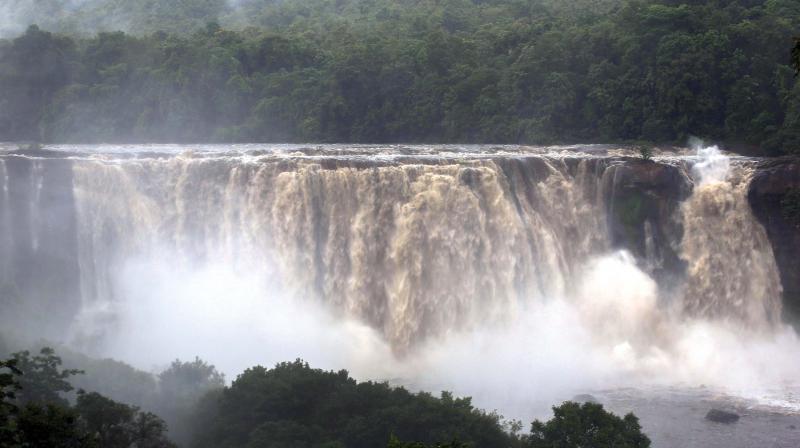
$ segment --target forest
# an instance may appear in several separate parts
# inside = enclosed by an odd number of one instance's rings
[[[281,363],[272,368],[255,366],[242,373],[228,386],[216,368],[197,358],[192,362],[175,361],[156,378],[114,360],[96,360],[69,352],[66,362],[50,347],[42,347],[37,354],[21,350],[0,363],[0,448],[46,447],[103,448],[246,447],[341,448],[345,447],[432,448],[529,448],[607,446],[626,448],[646,448],[651,445],[633,413],[621,418],[605,410],[601,404],[568,402],[553,408],[554,416],[548,422],[534,421],[524,434],[521,421],[504,422],[501,416],[474,408],[470,398],[458,398],[445,391],[438,398],[426,392],[412,393],[402,387],[394,387],[384,382],[358,382],[346,372],[314,369],[301,360]],[[148,410],[113,399],[143,402]],[[90,369],[64,368],[67,363]],[[73,382],[83,386],[76,391]],[[157,410],[164,419],[149,410]]]
[[[576,2],[504,0],[256,0],[199,2],[92,0],[82,2],[53,1],[24,3],[6,16],[31,26],[26,29],[4,28],[6,38],[0,41],[0,140],[46,142],[428,142],[539,144],[587,142],[645,142],[682,144],[692,135],[751,154],[774,155],[800,152],[800,90],[792,64],[793,39],[800,31],[800,3],[795,0],[584,0]]]

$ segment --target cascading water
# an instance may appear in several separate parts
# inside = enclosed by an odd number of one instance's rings
[[[507,177],[501,166],[491,160],[441,164],[376,164],[370,167],[325,169],[317,161],[291,160],[177,157],[139,161],[79,161],[74,164],[82,284],[87,309],[98,306],[105,311],[116,300],[115,279],[127,260],[168,252],[179,263],[226,262],[252,272],[274,264],[284,284],[295,296],[316,298],[379,329],[399,352],[428,336],[513,316],[517,302],[564,295],[582,259],[605,248],[602,202],[597,196],[599,180],[587,161],[574,161],[575,176],[563,160],[505,161],[520,173]]]
[[[681,246],[682,256],[688,263],[688,275],[683,309],[695,316],[732,318],[756,328],[771,330],[780,319],[781,306],[780,302],[781,290],[777,266],[765,231],[752,214],[747,199],[747,189],[754,169],[746,164],[731,167],[728,159],[715,147],[700,149],[701,161],[692,167],[696,183],[693,195],[681,206],[681,218],[685,229]]]
[[[0,159],[0,191],[0,216],[2,220],[0,223],[0,252],[6,254],[10,253],[12,247],[11,234],[7,231],[10,227],[9,181],[9,178],[5,161]],[[11,265],[12,257],[8,256],[4,256],[0,258],[0,284],[10,284],[11,280]]]
[[[118,356],[144,366],[199,354],[232,373],[255,362],[271,362],[302,356],[324,367],[349,367],[358,374],[456,390],[517,415],[528,413],[520,398],[534,396],[548,405],[577,389],[614,386],[632,379],[736,386],[783,379],[799,369],[798,363],[760,365],[798,345],[795,334],[781,325],[781,283],[767,235],[750,210],[746,194],[755,163],[707,149],[698,155],[666,154],[649,163],[607,147],[560,148],[268,146],[262,147],[122,147],[63,147],[44,153],[0,153],[0,270],[5,286],[14,284],[21,297],[35,288],[37,299],[55,291],[69,304],[56,320],[69,327],[71,343],[103,355]],[[33,287],[44,269],[60,273],[58,288]]]

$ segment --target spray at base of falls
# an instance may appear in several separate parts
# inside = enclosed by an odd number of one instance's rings
[[[780,282],[765,231],[753,217],[745,200],[750,168],[708,149],[696,160],[681,158],[644,166],[669,168],[695,186],[672,215],[682,232],[668,235],[656,221],[637,222],[640,202],[613,203],[621,166],[640,162],[604,157],[526,156],[404,160],[249,155],[144,157],[137,158],[85,157],[71,161],[82,305],[72,328],[75,343],[104,355],[119,357],[145,367],[200,354],[232,375],[255,363],[268,364],[300,356],[322,368],[349,368],[359,377],[391,379],[428,389],[447,388],[513,415],[525,415],[533,399],[543,408],[587,389],[636,384],[673,383],[717,385],[747,396],[758,396],[800,372],[800,364],[790,357],[800,346],[794,333],[780,324]],[[610,209],[622,210],[632,239],[642,224],[644,255],[635,256],[612,243]],[[685,264],[685,270],[661,280],[654,267],[662,265],[656,257],[672,249]],[[31,180],[48,173],[31,169]],[[32,234],[30,243],[47,240]]]

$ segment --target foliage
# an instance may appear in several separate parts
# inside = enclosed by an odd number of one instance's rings
[[[795,45],[792,51],[792,63],[795,69],[795,76],[800,75],[800,37],[795,37]]]
[[[14,435],[13,419],[18,413],[19,407],[15,404],[17,391],[21,388],[16,379],[17,375],[21,375],[21,371],[16,367],[16,361],[12,359],[4,361],[0,360],[0,447],[4,448],[7,445],[2,441],[12,440]]]
[[[141,411],[137,408],[116,402],[97,393],[79,391],[76,405],[72,407],[59,394],[73,389],[66,379],[80,371],[60,368],[61,360],[51,348],[43,348],[39,356],[31,357],[28,351],[15,353],[12,359],[0,362],[0,448],[44,447],[85,448],[172,448],[176,446],[166,438],[166,424],[154,414]]]
[[[92,434],[86,432],[82,426],[77,413],[70,408],[56,404],[27,403],[21,410],[14,423],[14,429],[10,438],[9,446],[18,447],[52,447],[75,448],[100,448],[104,445],[99,445]]]
[[[684,141],[690,135],[762,146],[772,153],[800,150],[800,87],[792,74],[788,50],[800,23],[800,11],[795,0],[734,0],[680,3],[670,0],[587,0],[568,2],[552,0],[465,0],[398,2],[387,0],[256,0],[191,2],[92,0],[59,16],[39,14],[49,28],[73,34],[52,34],[34,26],[14,40],[0,42],[0,140],[85,141],[224,141],[453,142],[535,143],[610,140]],[[74,31],[125,28],[134,33],[102,32],[92,37],[78,36]],[[113,18],[126,18],[115,26]]]
[[[64,365],[83,370],[84,374],[72,378],[71,383],[77,389],[83,389],[97,392],[114,400],[148,409],[152,409],[160,400],[157,379],[153,374],[138,370],[127,364],[111,359],[95,359],[59,346],[59,353],[64,361]]]
[[[34,361],[30,359],[27,352],[16,353],[14,358],[0,362],[0,448],[43,447],[47,446],[91,448],[95,446],[90,436],[82,432],[75,412],[62,405],[63,399],[57,394],[65,388],[62,382],[64,372],[57,369],[61,361],[49,350],[43,350],[43,355]],[[33,372],[34,380],[21,381],[27,371]],[[34,392],[24,390],[25,386],[33,388]],[[44,400],[52,400],[51,402],[35,401],[39,399]],[[43,383],[36,384],[37,379]]]
[[[211,390],[222,388],[224,384],[224,376],[211,365],[197,358],[191,362],[174,361],[167,369],[157,375],[138,370],[122,362],[111,359],[95,359],[63,347],[59,347],[58,352],[66,366],[83,370],[84,374],[70,378],[73,388],[94,391],[115,401],[128,404],[156,414],[168,423],[170,439],[182,444],[190,440],[191,420],[193,411],[200,399]]]
[[[135,447],[140,448],[169,448],[175,446],[165,437],[166,429],[166,424],[158,417],[152,413],[142,412],[137,408],[113,401],[97,393],[86,393],[81,391],[78,395],[77,403],[75,409],[82,419],[89,434],[94,434],[100,447],[119,448]]]
[[[403,442],[398,439],[392,434],[386,448],[456,448],[467,448],[467,445],[461,443],[457,441],[454,441],[450,443],[443,444],[439,443],[432,445],[426,445],[420,442]]]
[[[168,369],[158,375],[159,385],[159,391],[158,400],[153,405],[158,414],[164,416],[169,424],[171,437],[179,443],[186,444],[191,440],[193,413],[201,398],[211,391],[222,389],[225,385],[224,375],[217,371],[215,367],[196,357],[192,362],[173,361]]]
[[[83,371],[75,369],[61,369],[62,359],[56,355],[53,349],[49,347],[45,347],[40,350],[40,354],[32,356],[28,350],[12,354],[15,365],[22,375],[18,379],[21,390],[18,398],[21,404],[32,402],[46,404],[67,404],[67,400],[61,395],[74,389],[68,380],[72,376],[83,373]]]
[[[507,447],[514,444],[514,438],[503,431],[498,416],[474,409],[469,398],[456,398],[445,392],[439,399],[425,393],[413,394],[402,388],[394,388],[385,383],[357,382],[345,371],[329,372],[311,368],[299,360],[291,363],[282,363],[271,369],[258,366],[246,370],[227,388],[202,403],[194,447],[239,446],[277,447],[282,446],[323,446],[372,447],[385,445],[393,434],[404,440],[414,440],[426,444],[455,440],[461,440],[473,446],[490,447]]]
[[[527,447],[532,448],[571,448],[594,447],[637,448],[646,448],[650,446],[650,441],[647,436],[643,434],[637,418],[632,414],[628,414],[622,418],[604,410],[601,404],[587,402],[582,405],[574,402],[566,402],[560,406],[553,408],[554,417],[545,424],[537,420],[533,422],[530,436],[527,439]]]
[[[210,390],[224,387],[224,375],[217,371],[215,367],[197,357],[191,362],[183,362],[177,359],[171,363],[170,367],[158,375],[160,391],[171,400],[188,400],[195,401]]]
[[[19,383],[15,378],[22,373],[17,366],[18,361],[14,359],[4,361],[0,360],[0,413],[8,413],[12,412],[17,408],[14,404],[17,392],[22,388]]]
[[[633,232],[642,225],[646,216],[646,199],[642,192],[634,190],[623,192],[615,202],[613,211],[615,216],[625,226],[627,232]]]
[[[653,151],[652,146],[646,145],[642,145],[638,147],[638,151],[641,158],[642,159],[646,161],[651,161],[653,156]]]
[[[369,447],[385,445],[390,448],[456,448],[477,447],[520,448],[590,446],[649,447],[649,440],[641,433],[637,418],[630,414],[621,419],[605,411],[600,405],[567,403],[554,409],[555,417],[547,423],[533,422],[530,435],[518,435],[520,423],[512,420],[510,433],[505,431],[497,414],[484,412],[473,407],[469,398],[456,398],[444,391],[438,399],[425,392],[413,393],[381,383],[355,381],[344,370],[336,372],[312,369],[303,361],[279,364],[270,370],[259,366],[247,370],[226,388],[222,375],[211,365],[197,358],[192,362],[176,361],[160,375],[161,385],[171,399],[188,400],[194,409],[194,446],[199,447]],[[41,355],[32,360],[28,352],[18,352],[13,359],[0,363],[0,448],[48,446],[84,448],[172,448],[176,445],[166,438],[167,425],[156,415],[113,400],[95,392],[78,391],[75,406],[65,403],[58,394],[65,391],[66,371],[52,349],[44,348]],[[17,395],[28,372],[37,372],[26,381],[45,402],[31,400],[21,405]],[[23,363],[29,371],[18,368]]]

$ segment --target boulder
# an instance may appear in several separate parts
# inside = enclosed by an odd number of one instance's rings
[[[706,420],[719,423],[728,424],[734,423],[741,419],[739,415],[735,413],[714,408],[709,411],[705,416]]]

